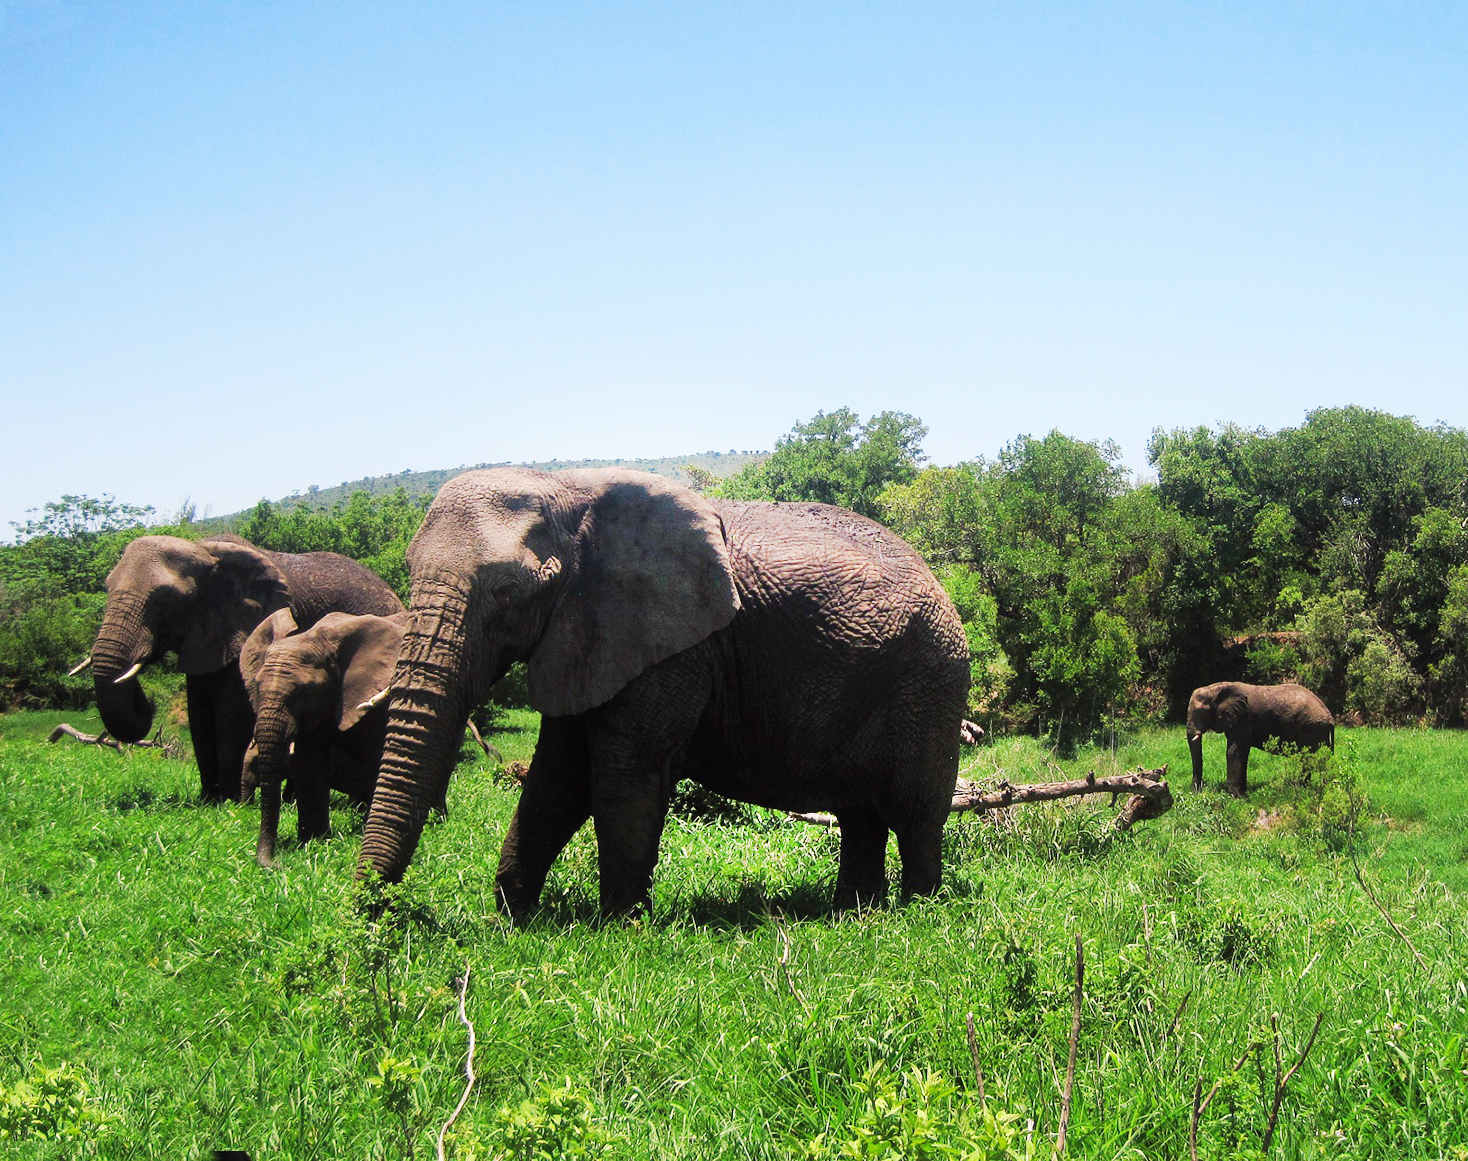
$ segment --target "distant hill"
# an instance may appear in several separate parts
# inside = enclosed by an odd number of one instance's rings
[[[327,488],[312,485],[303,492],[296,492],[273,503],[284,512],[301,506],[313,510],[328,510],[358,491],[374,495],[390,494],[400,487],[411,496],[436,494],[446,481],[466,471],[487,467],[524,466],[551,471],[573,468],[618,467],[657,473],[686,484],[691,480],[685,469],[690,465],[720,478],[727,478],[749,464],[760,462],[768,456],[768,451],[730,451],[724,452],[711,451],[653,459],[590,459],[573,461],[557,460],[519,465],[507,463],[488,463],[417,472],[409,470],[390,475],[366,477]],[[234,513],[216,519],[226,523],[245,513]]]

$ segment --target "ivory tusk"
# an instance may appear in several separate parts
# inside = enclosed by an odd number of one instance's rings
[[[67,677],[75,676],[92,664],[92,657],[89,655],[67,673]]]
[[[293,740],[288,746],[288,755],[293,756],[295,752],[295,743]]]
[[[390,692],[390,687],[386,687],[380,691],[369,699],[359,704],[356,708],[361,711],[365,711],[377,707],[386,699]]]
[[[131,668],[121,675],[114,679],[114,684],[120,684],[127,681],[137,675],[143,667],[143,663],[141,661],[134,664]]]

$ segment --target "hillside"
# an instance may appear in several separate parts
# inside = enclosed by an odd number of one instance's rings
[[[749,464],[761,461],[769,454],[763,451],[731,451],[725,452],[710,451],[652,459],[606,459],[556,460],[513,465],[508,462],[464,465],[455,468],[423,471],[404,471],[387,475],[366,477],[327,488],[311,485],[304,493],[296,492],[275,502],[283,512],[301,506],[313,510],[328,510],[358,491],[374,495],[390,494],[400,487],[411,496],[434,495],[445,482],[463,472],[480,468],[507,466],[526,466],[549,471],[574,468],[621,467],[660,474],[685,483],[690,481],[685,469],[690,465],[721,478],[727,478]],[[218,518],[226,522],[245,513],[234,513]]]

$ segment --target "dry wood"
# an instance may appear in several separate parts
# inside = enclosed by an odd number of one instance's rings
[[[1083,938],[1078,933],[1075,938],[1076,950],[1075,985],[1073,1000],[1073,1017],[1070,1035],[1067,1073],[1063,1092],[1055,1154],[1060,1155],[1065,1152],[1067,1131],[1071,1113],[1073,1087],[1078,1041],[1081,1026],[1084,968]]]
[[[84,744],[97,745],[122,752],[127,746],[110,736],[107,731],[94,735],[85,733],[66,723],[61,723],[55,727],[46,740],[52,744],[64,737],[70,737]],[[161,750],[168,757],[176,756],[177,749],[177,739],[163,739],[161,727],[153,738],[129,744],[138,748],[153,748]]]
[[[1274,1048],[1276,1081],[1274,1097],[1262,1146],[1262,1152],[1267,1153],[1271,1145],[1286,1086],[1296,1073],[1313,1047],[1325,1013],[1321,1012],[1317,1016],[1309,1037],[1295,1064],[1281,1077],[1282,1059],[1280,1045],[1278,1014],[1272,1014],[1271,1020],[1274,1036]]]
[[[1229,1072],[1217,1080],[1200,1104],[1199,1099],[1202,1083],[1201,1077],[1197,1082],[1195,1088],[1189,1135],[1189,1148],[1192,1161],[1197,1161],[1197,1131],[1201,1116],[1228,1077],[1238,1072],[1254,1052],[1261,1046],[1258,1042],[1248,1047]]]
[[[982,1070],[980,1064],[980,1055],[977,1040],[975,1022],[973,1012],[968,1012],[966,1021],[968,1041],[976,1079],[981,1109],[987,1109],[985,1087]]]
[[[480,747],[486,755],[501,763],[504,761],[503,756],[496,748],[484,738],[471,718],[466,724],[474,740]]]
[[[1099,793],[1109,793],[1115,796],[1130,793],[1131,797],[1115,821],[1116,829],[1124,831],[1138,821],[1159,817],[1172,807],[1173,798],[1165,777],[1167,767],[1098,778],[1092,771],[1085,779],[1016,786],[1002,779],[994,790],[984,792],[979,784],[963,778],[958,779],[950,806],[950,813],[985,812],[1031,802],[1047,801]],[[825,812],[805,813],[792,812],[789,817],[815,825],[831,827],[840,825],[835,816]]]
[[[473,1064],[476,1042],[476,1036],[473,1024],[467,1017],[465,1009],[465,999],[470,973],[470,965],[466,962],[465,971],[460,981],[458,1012],[459,1019],[468,1028],[468,1042],[465,1068],[467,1079],[467,1084],[455,1109],[440,1130],[437,1139],[437,1161],[445,1161],[444,1138],[466,1105],[476,1080]]]

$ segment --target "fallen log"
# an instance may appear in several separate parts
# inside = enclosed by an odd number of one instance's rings
[[[950,813],[985,812],[1031,802],[1047,801],[1099,793],[1110,793],[1114,797],[1129,793],[1131,797],[1115,821],[1116,830],[1126,831],[1136,822],[1159,817],[1172,807],[1173,798],[1165,778],[1166,766],[1098,779],[1093,771],[1084,778],[1070,781],[1016,786],[1003,779],[992,791],[983,791],[979,784],[959,777],[951,802]],[[825,813],[792,813],[791,817],[814,825],[839,826],[836,816]]]
[[[64,737],[70,737],[81,743],[106,747],[122,752],[126,747],[116,739],[110,736],[106,730],[96,735],[84,733],[68,723],[61,723],[55,727],[47,737],[48,743],[54,743]],[[177,751],[177,740],[172,738],[164,740],[161,729],[152,739],[146,739],[130,744],[138,748],[154,748],[163,751],[166,756],[173,757]]]

